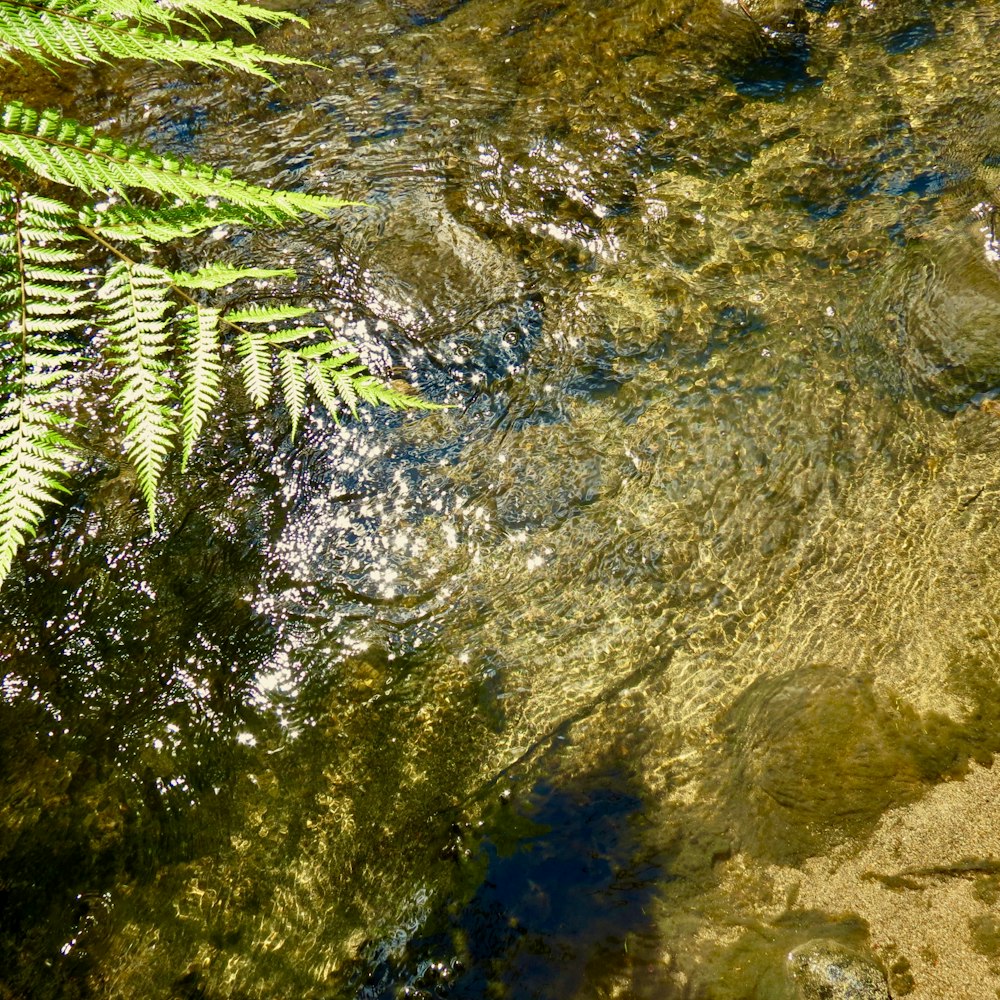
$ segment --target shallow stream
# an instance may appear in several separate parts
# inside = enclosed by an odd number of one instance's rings
[[[372,413],[338,428],[320,414],[294,443],[284,413],[252,414],[238,394],[187,474],[168,481],[160,529],[150,537],[127,470],[107,454],[88,469],[4,587],[0,627],[0,998],[308,999],[333,998],[833,1000],[976,1000],[1000,995],[1000,782],[988,767],[1000,743],[1000,265],[991,206],[1000,182],[1000,2],[895,0],[591,0],[306,0],[309,24],[264,32],[263,44],[314,62],[271,85],[133,65],[77,76],[57,97],[64,110],[137,141],[232,167],[245,178],[327,191],[368,205],[285,233],[218,233],[237,263],[286,262],[300,275],[292,294],[451,409],[408,417]]]

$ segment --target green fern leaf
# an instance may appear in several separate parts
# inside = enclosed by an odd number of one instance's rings
[[[304,362],[293,352],[285,350],[279,353],[280,376],[282,392],[291,421],[291,438],[295,439],[300,421],[305,408],[306,388],[306,375]]]
[[[336,363],[336,359],[330,359],[319,363],[319,366],[328,377],[329,383],[345,406],[350,410],[352,416],[357,417],[358,392],[356,386],[356,376],[366,371],[365,366],[361,365],[345,368]]]
[[[306,366],[307,379],[321,403],[334,420],[339,423],[339,416],[340,400],[336,389],[328,372],[318,363],[311,363]]]
[[[17,552],[27,539],[33,535],[44,515],[44,506],[56,499],[55,493],[66,489],[60,482],[74,458],[72,446],[59,432],[58,426],[70,422],[52,411],[67,403],[71,395],[66,389],[67,371],[57,369],[46,392],[39,392],[26,375],[27,365],[18,366],[10,354],[0,359],[0,367],[9,395],[0,407],[0,584],[8,575]]]
[[[420,410],[431,411],[451,408],[446,404],[435,403],[407,389],[400,388],[393,384],[381,380],[369,374],[356,380],[355,387],[360,399],[372,406],[386,406],[395,410]]]
[[[273,25],[285,22],[293,22],[303,25],[309,24],[305,19],[288,11],[272,10],[253,4],[242,3],[235,0],[172,0],[172,7],[176,11],[215,21],[223,19],[239,25],[252,33],[254,24]]]
[[[301,60],[266,51],[254,45],[237,45],[227,40],[215,42],[152,32],[104,11],[98,3],[77,4],[71,8],[50,2],[12,2],[0,0],[0,46],[28,56],[46,65],[52,65],[55,61],[79,64],[128,59],[142,59],[240,70],[270,80],[274,78],[262,67],[266,64],[303,65]]]
[[[299,307],[288,305],[255,305],[238,310],[226,314],[226,321],[236,325],[251,324],[269,324],[294,319],[311,314],[316,310],[306,307]]]
[[[269,400],[271,385],[270,348],[264,335],[257,331],[248,331],[244,330],[237,335],[235,343],[237,353],[241,362],[241,371],[245,388],[255,407],[263,407]]]
[[[231,224],[261,227],[276,221],[262,213],[226,204],[210,206],[204,200],[193,203],[153,209],[122,203],[98,211],[94,206],[81,209],[80,221],[83,226],[104,238],[118,241],[155,244],[193,237],[217,227]]]
[[[176,286],[189,289],[216,290],[243,279],[265,279],[282,277],[295,278],[294,269],[236,268],[223,264],[214,264],[203,268],[194,274],[182,272],[171,272],[170,278]]]
[[[184,313],[181,352],[183,360],[180,395],[181,401],[181,417],[182,472],[186,469],[193,446],[201,432],[212,408],[218,402],[221,367],[219,356],[219,310],[196,304]]]
[[[255,24],[277,24],[291,21],[306,25],[305,19],[286,11],[275,11],[234,0],[171,0],[170,8],[166,9],[154,0],[103,0],[101,8],[119,19],[128,19],[141,24],[156,24],[169,26],[187,14],[201,25],[207,19],[217,24],[224,20],[237,25],[252,34]]]
[[[102,305],[104,322],[109,332],[108,358],[115,370],[115,408],[123,418],[125,451],[135,470],[140,489],[147,506],[151,528],[155,528],[155,502],[158,483],[177,428],[172,403],[176,388],[167,368],[168,346],[169,274],[161,269],[141,264],[119,263],[109,271],[98,293]]]
[[[71,421],[65,413],[72,400],[71,377],[80,356],[77,347],[62,337],[82,324],[77,314],[86,289],[79,289],[83,272],[50,265],[76,263],[75,255],[63,246],[63,233],[75,214],[61,203],[20,193],[0,183],[0,383],[5,387],[0,407],[0,584],[8,574],[17,551],[35,532],[48,503],[54,501],[74,456],[73,447],[59,430]]]
[[[236,180],[226,172],[167,156],[159,156],[141,148],[123,143],[63,117],[54,109],[38,113],[17,101],[4,106],[0,118],[0,153],[21,162],[31,170],[50,180],[72,186],[90,193],[110,190],[123,195],[131,188],[142,188],[189,202],[219,199],[244,209],[258,212],[276,221],[296,219],[304,214],[327,215],[330,210],[350,203],[326,196],[263,188]]]
[[[341,366],[357,359],[360,355],[350,345],[341,340],[327,340],[311,343],[299,349],[298,354],[305,359],[314,360],[325,358],[332,364]],[[338,355],[334,358],[326,357],[336,351],[346,352]]]
[[[267,337],[268,343],[274,346],[286,346],[300,342],[314,333],[327,332],[325,327],[303,326],[295,326],[290,328],[274,330],[268,333]],[[301,350],[295,352],[301,354]]]

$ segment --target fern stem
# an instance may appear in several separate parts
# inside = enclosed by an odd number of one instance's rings
[[[77,222],[76,228],[86,236],[102,246],[113,254],[122,262],[128,265],[134,266],[139,263],[111,243],[106,240],[95,230],[81,222]]]
[[[89,238],[102,246],[114,255],[123,263],[129,266],[136,266],[139,262],[135,261],[127,254],[102,237],[97,231],[82,223],[77,223],[77,228]],[[196,308],[201,304],[181,287],[170,281],[168,285],[174,294],[191,306]],[[251,335],[247,328],[222,316],[219,320],[220,324],[229,328],[237,334]]]

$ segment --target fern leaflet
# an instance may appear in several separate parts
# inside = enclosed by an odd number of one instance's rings
[[[0,153],[20,161],[33,171],[55,182],[69,185],[90,193],[110,190],[123,195],[131,188],[142,188],[190,202],[205,199],[221,199],[241,208],[258,212],[275,221],[296,219],[307,213],[325,217],[332,208],[350,204],[332,197],[258,187],[235,179],[227,172],[168,156],[161,156],[103,135],[62,116],[53,109],[38,113],[17,101],[4,106],[0,124]]]
[[[240,70],[269,80],[274,79],[261,67],[265,64],[303,65],[301,60],[268,52],[254,45],[236,45],[226,40],[215,42],[153,32],[121,19],[94,3],[84,3],[70,8],[54,3],[31,3],[0,0],[0,47],[30,56],[46,66],[58,61],[81,64],[126,59],[150,59],[178,64],[183,63]]]
[[[192,203],[153,209],[122,203],[99,212],[93,207],[83,208],[80,213],[80,223],[89,230],[111,240],[144,244],[154,244],[192,237],[226,224],[264,226],[276,220],[261,213],[222,203],[211,208],[204,200]]]
[[[370,405],[376,406],[383,405],[396,410],[434,410],[447,409],[445,405],[435,403],[407,388],[402,388],[394,384],[383,381],[369,374],[356,379],[355,385],[359,398]]]
[[[234,324],[272,324],[280,321],[297,319],[311,314],[314,310],[310,308],[276,304],[255,304],[246,308],[228,313],[226,317],[227,321]]]
[[[339,422],[338,412],[340,408],[340,400],[335,387],[328,373],[319,364],[309,364],[306,369],[308,381],[313,388],[317,397],[334,420]]]
[[[176,389],[167,367],[169,349],[167,313],[170,308],[168,275],[159,268],[130,262],[116,264],[108,273],[98,295],[103,307],[103,319],[109,333],[108,358],[115,370],[115,408],[123,418],[125,451],[135,470],[141,493],[145,499],[151,527],[155,529],[155,502],[157,486],[177,428],[175,414],[171,405]]]
[[[181,345],[183,364],[181,379],[181,413],[180,417],[182,458],[181,471],[186,468],[194,444],[201,432],[212,407],[218,402],[221,373],[221,364],[219,358],[219,310],[195,304],[183,315],[183,331]]]
[[[280,351],[279,355],[280,377],[283,397],[291,419],[291,433],[292,441],[296,436],[299,424],[305,408],[306,392],[306,374],[304,362],[293,352],[289,351]]]
[[[154,0],[108,0],[101,4],[101,9],[121,20],[130,19],[139,24],[168,26],[180,21],[189,22],[188,18],[201,26],[207,19],[218,25],[224,19],[252,34],[255,24],[277,24],[290,21],[305,24],[303,19],[287,11],[277,11],[233,0],[171,0],[170,7],[166,9]]]
[[[237,329],[236,349],[241,361],[244,384],[255,406],[262,406],[270,396],[272,351],[277,353],[282,391],[291,418],[293,438],[304,410],[306,386],[311,386],[317,398],[336,421],[344,407],[356,418],[359,401],[386,406],[396,410],[415,409],[431,410],[445,408],[375,376],[359,359],[359,352],[347,342],[330,336],[330,331],[324,327],[308,326],[274,327],[282,323],[301,319],[314,313],[311,308],[280,304],[259,303],[226,314],[223,321]],[[270,331],[263,335],[252,328],[258,325],[267,325]],[[321,339],[310,339],[319,333]]]
[[[59,431],[70,420],[65,412],[72,399],[71,376],[80,354],[63,336],[80,326],[79,303],[86,290],[79,288],[79,273],[64,266],[77,262],[62,236],[74,214],[68,207],[56,201],[26,195],[0,183],[0,382],[6,389],[0,408],[0,582],[8,574],[14,555],[27,538],[33,535],[44,514],[43,505],[53,500],[74,457],[72,446]]]
[[[270,395],[271,384],[270,351],[265,335],[259,331],[243,330],[236,337],[236,350],[241,362],[241,371],[245,388],[256,408],[265,405]]]
[[[290,269],[237,268],[221,263],[207,266],[192,274],[184,272],[170,272],[170,278],[173,284],[179,287],[189,289],[217,290],[242,279],[265,279],[285,277],[294,278],[296,273]]]

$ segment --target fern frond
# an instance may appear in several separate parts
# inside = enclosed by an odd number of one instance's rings
[[[280,377],[283,397],[291,419],[291,439],[295,439],[300,421],[305,408],[306,390],[306,372],[304,362],[292,351],[280,351],[279,355]]]
[[[299,356],[312,355],[316,360],[307,363],[311,383],[326,408],[334,412],[338,400],[357,418],[358,402],[364,402],[373,406],[386,406],[395,410],[419,409],[424,410],[438,410],[447,408],[372,374],[365,364],[352,364],[358,357],[358,351],[352,351],[332,357],[321,357],[319,353],[314,354],[311,346],[298,352]],[[342,348],[343,343],[333,342],[335,347]]]
[[[265,405],[270,395],[271,384],[270,349],[265,336],[258,331],[243,330],[237,335],[235,343],[236,351],[241,363],[241,372],[245,388],[256,408]]]
[[[23,163],[31,170],[55,182],[69,185],[90,193],[111,190],[124,196],[129,188],[142,188],[187,202],[220,199],[242,208],[258,212],[275,221],[296,219],[305,214],[325,216],[330,210],[350,203],[326,196],[258,187],[232,178],[228,172],[167,156],[162,156],[102,135],[50,109],[40,114],[19,102],[4,105],[0,122],[0,153]]]
[[[341,401],[350,411],[353,417],[357,417],[358,392],[356,386],[356,376],[366,371],[365,366],[359,365],[348,368],[344,368],[322,361],[319,366],[324,372],[328,374],[329,380]]]
[[[127,59],[141,59],[239,70],[270,80],[274,78],[262,67],[266,64],[303,65],[302,61],[288,56],[268,52],[255,45],[236,45],[227,39],[216,42],[200,39],[189,39],[150,31],[106,12],[102,5],[91,2],[67,7],[55,2],[12,2],[0,0],[0,46],[28,56],[49,67],[55,62],[82,64]]]
[[[306,366],[306,372],[309,383],[312,387],[317,397],[329,414],[333,417],[334,421],[339,423],[338,412],[340,408],[340,399],[329,373],[323,369],[321,365],[313,363]]]
[[[359,358],[359,353],[343,340],[326,340],[310,343],[300,348],[297,353],[302,357],[309,360],[313,360],[325,358],[337,351],[345,352],[333,359],[337,365],[342,365]]]
[[[203,268],[193,274],[182,272],[170,272],[170,278],[175,285],[188,289],[216,290],[243,279],[265,279],[283,277],[294,278],[296,273],[292,269],[237,268],[224,264],[214,264]]]
[[[355,388],[360,399],[372,406],[383,405],[395,410],[440,410],[450,408],[445,404],[439,404],[425,398],[408,389],[404,389],[369,374],[355,380]]]
[[[61,483],[74,457],[73,448],[59,429],[71,421],[65,412],[72,398],[70,378],[80,356],[76,347],[62,336],[80,326],[79,305],[87,290],[79,287],[84,276],[79,269],[53,266],[76,264],[76,256],[64,246],[63,234],[75,214],[67,206],[55,201],[24,194],[0,183],[0,383],[5,388],[0,404],[0,584],[8,574],[17,551],[35,532],[44,515],[44,507],[66,488]]]
[[[175,206],[152,209],[121,203],[100,212],[93,207],[86,207],[80,211],[80,224],[104,238],[122,242],[149,243],[163,243],[196,236],[220,226],[232,224],[260,227],[277,221],[261,213],[227,204],[210,205],[203,199],[196,202]]]
[[[274,346],[285,346],[299,342],[315,333],[324,333],[328,332],[325,327],[305,326],[295,326],[285,329],[280,329],[269,332],[267,336],[268,343]]]
[[[135,470],[139,486],[147,506],[151,528],[155,528],[155,502],[158,483],[177,428],[172,403],[176,389],[167,367],[168,349],[169,274],[155,267],[128,262],[115,265],[107,274],[98,294],[103,310],[103,319],[109,333],[108,359],[115,369],[114,406],[123,419],[125,451]]]
[[[168,9],[153,0],[103,0],[101,8],[120,19],[128,19],[138,23],[170,26],[188,14],[199,25],[208,20],[216,24],[228,21],[253,34],[255,24],[268,24],[273,25],[285,22],[307,23],[304,19],[288,11],[276,11],[234,0],[172,0]]]
[[[255,304],[240,310],[234,310],[226,315],[226,321],[237,325],[252,324],[269,324],[281,321],[296,319],[316,312],[313,308],[274,304],[260,305]]]
[[[61,481],[74,457],[72,446],[58,429],[69,420],[55,412],[71,398],[66,386],[72,358],[60,359],[53,355],[50,368],[41,379],[37,358],[30,376],[28,366],[19,363],[15,352],[4,351],[0,357],[0,370],[8,393],[0,407],[0,584],[9,573],[16,553],[28,538],[33,536],[45,513],[44,506],[56,499],[56,492],[66,490]],[[38,381],[48,382],[45,391],[39,391]]]
[[[186,311],[182,319],[183,329],[181,344],[182,368],[180,386],[181,413],[180,418],[182,455],[181,470],[185,471],[194,444],[201,432],[212,408],[218,402],[221,371],[219,352],[219,310],[196,304]]]

